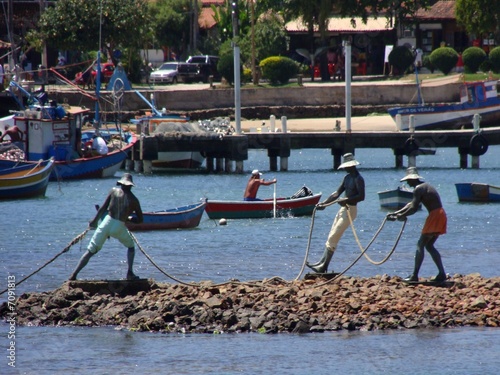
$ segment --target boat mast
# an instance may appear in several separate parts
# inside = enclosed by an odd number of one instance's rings
[[[95,106],[95,112],[94,127],[99,130],[100,126],[99,101],[100,96],[101,76],[101,49],[102,17],[102,0],[100,2],[100,6],[99,11],[100,9],[99,26],[99,45],[97,53],[97,60],[96,83],[96,96],[97,98]]]

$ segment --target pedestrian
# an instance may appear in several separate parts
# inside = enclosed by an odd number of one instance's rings
[[[244,201],[252,201],[261,200],[256,198],[258,190],[261,185],[269,185],[274,184],[278,181],[275,179],[271,180],[267,180],[261,179],[262,174],[257,169],[252,171],[252,173],[248,182],[246,188],[244,195]]]
[[[403,280],[409,282],[417,282],[420,268],[424,258],[424,248],[428,251],[437,267],[439,272],[437,276],[430,280],[438,283],[446,280],[446,274],[442,262],[440,254],[434,246],[439,236],[446,233],[447,225],[447,217],[442,205],[440,197],[436,189],[424,180],[419,174],[415,167],[411,167],[407,169],[407,175],[400,181],[406,181],[408,185],[414,188],[412,201],[399,210],[387,215],[388,220],[402,220],[418,211],[420,204],[423,204],[428,211],[429,215],[427,217],[417,244],[417,248],[415,256],[414,272]]]
[[[77,275],[87,264],[90,258],[98,252],[102,247],[106,239],[111,236],[119,240],[122,244],[128,248],[127,258],[128,264],[127,280],[135,280],[140,278],[133,273],[133,265],[135,254],[134,240],[125,225],[131,214],[134,213],[138,219],[133,222],[142,223],[143,219],[142,210],[139,201],[136,196],[132,193],[131,189],[134,185],[132,175],[126,172],[117,182],[117,186],[112,188],[107,197],[104,203],[99,209],[95,217],[89,223],[90,228],[97,228],[88,246],[87,250],[80,260],[76,268],[68,280],[76,280]],[[102,222],[98,222],[102,217]]]
[[[327,239],[324,252],[322,257],[317,263],[306,263],[306,265],[317,273],[327,273],[329,264],[340,240],[343,234],[350,224],[350,220],[354,221],[357,216],[357,204],[365,199],[365,183],[363,178],[355,166],[360,165],[352,153],[347,153],[343,155],[343,163],[337,168],[340,170],[344,169],[347,173],[338,189],[334,192],[325,200],[317,205],[315,209],[323,210],[332,202],[338,203],[341,207],[336,215]],[[346,193],[344,198],[339,198],[342,193]]]

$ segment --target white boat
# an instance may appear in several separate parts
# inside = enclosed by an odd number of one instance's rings
[[[382,191],[378,193],[381,207],[389,209],[399,209],[404,207],[407,203],[411,202],[413,196],[413,192],[404,188],[400,186],[396,189]]]
[[[480,126],[496,126],[500,120],[500,102],[497,91],[498,80],[469,82],[465,83],[460,86],[460,103],[437,105],[426,105],[422,103],[416,105],[404,107],[396,107],[388,109],[388,111],[400,130],[408,130],[410,123],[410,117],[413,116],[415,130],[459,129],[464,127],[471,128],[473,127],[472,121],[475,114],[480,115]],[[400,114],[401,122],[397,121]]]

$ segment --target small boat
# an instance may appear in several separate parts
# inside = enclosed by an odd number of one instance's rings
[[[29,198],[44,196],[47,188],[51,172],[54,167],[54,160],[52,158],[48,160],[42,160],[38,162],[21,162],[5,161],[0,163],[0,200],[12,199]]]
[[[254,201],[239,201],[207,200],[206,211],[210,219],[219,219],[223,218],[228,219],[266,218],[273,218],[276,211],[276,217],[294,217],[311,215],[322,194],[321,193],[315,194],[295,198],[294,197],[280,198],[272,199],[274,198]]]
[[[18,153],[17,161],[37,161],[41,159],[46,160],[53,156],[55,160],[55,166],[51,173],[50,180],[58,180],[112,177],[121,166],[122,162],[126,159],[137,139],[136,135],[130,132],[120,133],[120,139],[114,139],[112,144],[109,144],[109,152],[103,155],[91,156],[83,156],[81,143],[82,127],[89,112],[87,108],[72,107],[64,108],[53,103],[46,105],[37,101],[36,96],[28,92],[15,82],[11,82],[11,87],[16,87],[36,103],[16,112],[13,117],[14,123],[24,134],[21,147]]]
[[[388,112],[401,130],[409,130],[410,116],[413,116],[415,130],[436,130],[441,129],[446,130],[459,129],[464,127],[469,128],[473,128],[472,121],[475,114],[480,115],[480,122],[481,126],[496,126],[500,118],[500,99],[497,92],[497,80],[469,82],[465,83],[460,86],[460,103],[437,105],[426,105],[422,103],[416,105],[405,107],[397,107],[389,108]],[[396,115],[401,115],[401,123],[399,126]]]
[[[202,202],[161,211],[145,212],[143,214],[143,223],[134,223],[133,220],[126,223],[127,228],[132,231],[145,231],[170,229],[193,228],[198,226],[206,206],[206,200],[202,201]]]
[[[167,133],[194,134],[201,130],[189,122],[189,117],[176,113],[166,111],[166,109],[158,110],[154,104],[154,100],[148,101],[140,92],[136,90],[136,94],[146,103],[150,106],[152,112],[131,120],[131,122],[147,134],[160,134]],[[168,151],[158,150],[158,159],[152,161],[152,167],[159,169],[197,169],[201,167],[206,157],[199,152],[195,151]]]
[[[457,183],[455,184],[459,202],[500,202],[500,187],[487,184],[483,183]]]
[[[401,186],[395,189],[378,192],[381,207],[389,209],[398,209],[402,208],[413,199],[413,192]]]

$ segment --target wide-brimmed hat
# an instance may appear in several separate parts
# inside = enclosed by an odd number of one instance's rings
[[[117,183],[122,185],[129,186],[135,186],[133,182],[133,178],[131,174],[129,173],[124,173],[124,175],[122,177]]]
[[[349,167],[354,167],[361,164],[359,162],[355,160],[354,155],[351,153],[347,153],[343,155],[343,160],[342,164],[337,168],[339,169],[343,169]]]
[[[424,178],[419,175],[416,167],[408,167],[406,171],[406,176],[399,181],[414,180],[424,180]]]
[[[262,173],[258,172],[260,171],[256,169],[252,171],[252,175],[255,176],[262,176]]]

